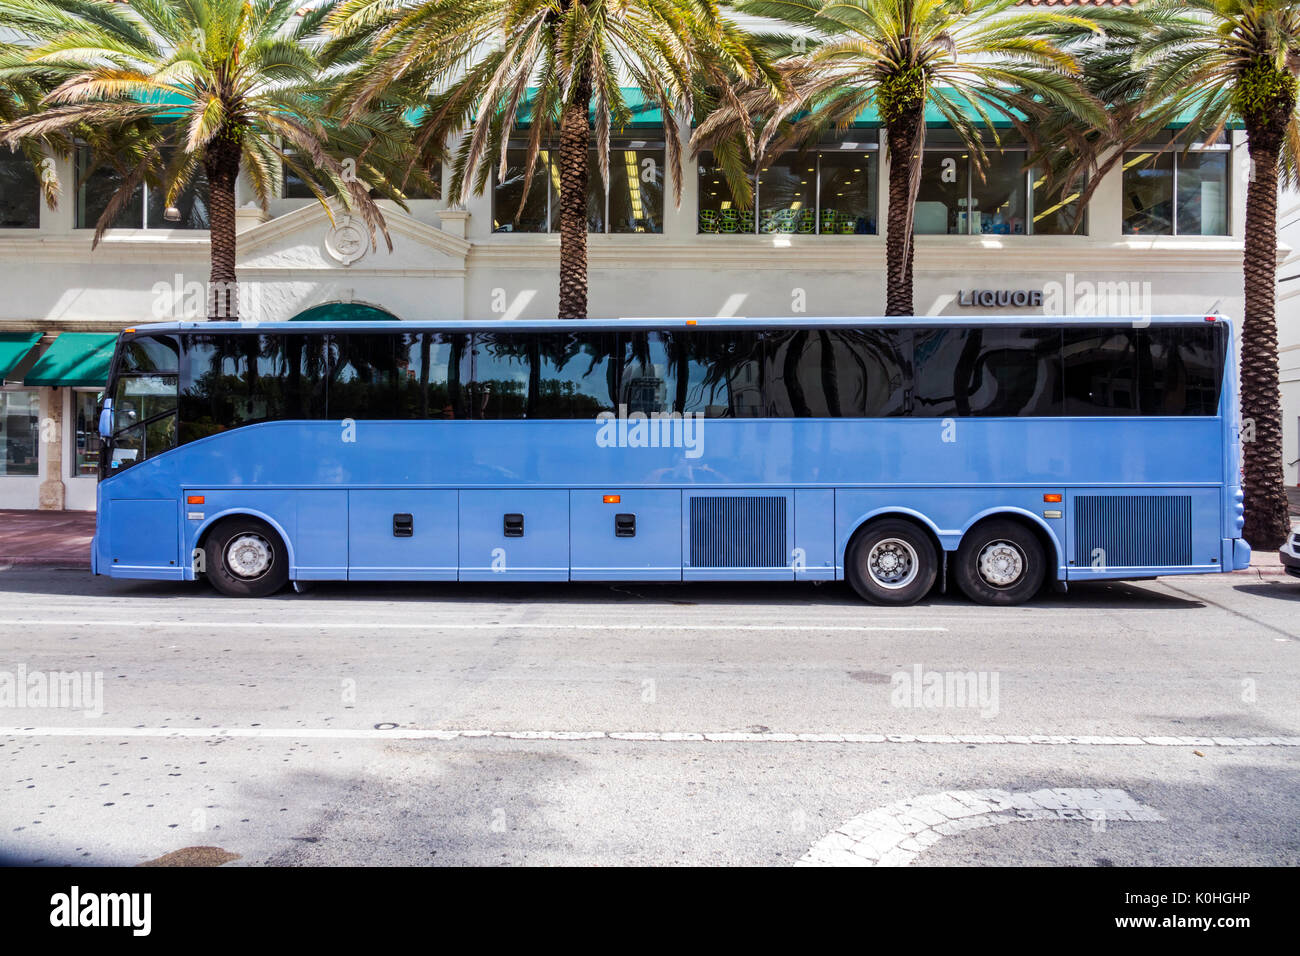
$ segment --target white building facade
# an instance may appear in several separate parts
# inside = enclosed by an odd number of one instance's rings
[[[937,128],[929,137],[917,210],[915,301],[917,314],[941,318],[973,314],[1241,314],[1247,153],[1242,132],[1217,147],[1185,154],[1152,147],[1131,154],[1099,183],[1075,232],[1073,197],[1046,197],[1020,149],[995,150],[983,178],[971,168],[969,156]],[[886,172],[881,130],[867,126],[757,169],[754,210],[739,210],[706,154],[685,167],[680,207],[674,205],[659,127],[652,118],[622,133],[613,146],[609,188],[594,174],[589,217],[589,312],[592,317],[877,315],[884,311]],[[55,211],[36,202],[34,171],[1,153],[0,189],[0,508],[94,508],[97,382],[111,334],[152,321],[204,317],[209,251],[202,189],[181,201],[179,224],[165,217],[157,196],[144,195],[92,251],[93,224],[113,184],[98,173],[79,189],[76,161],[54,162],[65,193]],[[323,305],[409,321],[554,317],[558,295],[559,234],[553,170],[545,166],[524,198],[518,170],[462,206],[445,199],[411,199],[409,212],[385,204],[393,250],[370,248],[368,237],[343,215],[332,220],[289,181],[266,215],[241,194],[237,262],[243,320],[286,321]],[[1296,457],[1300,426],[1300,342],[1294,312],[1300,300],[1299,279],[1281,294],[1289,462]],[[1300,206],[1288,213],[1300,229]]]

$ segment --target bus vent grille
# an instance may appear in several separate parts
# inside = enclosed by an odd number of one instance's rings
[[[787,566],[787,499],[783,496],[734,496],[700,497],[690,498],[690,561],[693,568],[750,568]]]
[[[1192,564],[1192,505],[1190,496],[1171,495],[1155,496],[1076,496],[1075,501],[1075,566],[1082,567],[1163,567],[1188,566]]]

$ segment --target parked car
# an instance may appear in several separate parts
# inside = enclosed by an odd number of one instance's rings
[[[1279,550],[1279,557],[1286,572],[1293,576],[1300,577],[1300,530],[1293,530],[1288,539]]]

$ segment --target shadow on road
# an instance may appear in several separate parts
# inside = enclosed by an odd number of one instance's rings
[[[1292,579],[1288,580],[1280,580],[1276,583],[1261,583],[1237,586],[1233,589],[1239,593],[1285,601],[1300,602],[1300,580]]]
[[[667,583],[646,582],[598,583],[312,582],[299,594],[288,588],[263,602],[304,602],[381,601],[393,603],[442,602],[468,604],[488,603],[601,605],[644,604],[751,606],[859,607],[868,614],[872,607],[860,601],[845,582],[729,582]],[[154,600],[219,598],[207,583],[115,580],[78,571],[13,569],[0,574],[0,594],[48,596]],[[1204,607],[1201,601],[1173,595],[1153,581],[1139,582],[1091,582],[1072,585],[1066,595],[1046,590],[1019,610],[1100,609],[1183,609]],[[952,585],[944,595],[937,589],[917,607],[975,607]],[[1241,585],[1237,590],[1279,598],[1269,585]]]

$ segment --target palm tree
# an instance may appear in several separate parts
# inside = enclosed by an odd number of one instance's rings
[[[1169,125],[1177,117],[1187,124],[1179,135],[1183,142],[1216,141],[1231,121],[1245,124],[1252,170],[1247,190],[1244,265],[1245,310],[1241,338],[1241,410],[1243,429],[1245,516],[1244,538],[1256,549],[1272,550],[1284,543],[1290,527],[1284,480],[1276,318],[1277,202],[1279,184],[1300,185],[1300,119],[1297,115],[1300,65],[1300,0],[1148,0],[1138,10],[1145,24],[1132,62],[1133,73],[1144,78],[1142,105],[1144,122],[1129,128],[1130,139]]]
[[[9,144],[12,151],[21,150],[36,171],[42,195],[50,209],[56,208],[60,184],[52,166],[45,162],[51,155],[65,156],[71,153],[75,141],[69,136],[53,137],[46,143],[25,139],[16,144]],[[0,85],[0,127],[10,123],[36,110],[51,87],[41,75],[13,75]],[[0,74],[22,65],[25,54],[24,49],[16,43],[0,40]]]
[[[697,92],[708,85],[726,92],[736,77],[772,84],[775,79],[739,29],[721,15],[715,0],[533,0],[347,0],[327,20],[338,39],[333,53],[353,66],[353,80],[343,86],[339,97],[350,119],[382,93],[396,89],[428,97],[416,140],[423,149],[436,149],[450,138],[464,134],[453,160],[452,197],[461,204],[485,188],[495,168],[504,179],[509,133],[529,123],[523,194],[527,196],[540,152],[558,132],[560,214],[559,317],[587,317],[586,209],[593,113],[599,172],[607,184],[610,134],[632,118],[619,84],[628,78],[664,116],[667,159],[680,203],[682,146],[676,120],[693,114]]]
[[[764,36],[767,49],[792,51],[776,63],[792,91],[782,102],[760,89],[737,96],[743,110],[726,103],[699,127],[691,145],[696,149],[721,146],[734,158],[738,138],[749,135],[748,114],[766,118],[757,142],[758,155],[768,155],[810,140],[828,127],[844,128],[873,107],[885,129],[889,159],[886,315],[913,314],[913,215],[920,174],[928,110],[958,133],[981,171],[987,162],[979,128],[986,126],[997,140],[995,121],[1007,120],[1032,143],[1036,141],[1033,120],[1053,108],[1063,108],[1086,124],[1105,127],[1108,122],[1100,104],[1081,86],[1074,58],[1047,39],[1047,30],[1071,22],[1086,26],[1087,21],[1053,12],[1012,12],[1018,0],[738,0],[738,10],[795,27],[798,31]],[[737,164],[722,163],[739,199],[748,194],[748,184],[735,178]]]
[[[369,228],[373,246],[380,230],[392,248],[381,214],[369,191],[402,200],[394,170],[406,164],[400,108],[377,103],[371,111],[358,112],[347,130],[320,114],[328,90],[322,79],[316,32],[334,3],[305,12],[295,24],[294,4],[285,0],[133,0],[128,7],[103,0],[1,0],[0,19],[19,36],[18,51],[0,60],[0,83],[50,86],[48,92],[0,127],[0,138],[9,144],[59,143],[82,130],[118,135],[111,150],[97,149],[97,160],[117,166],[123,181],[96,225],[96,245],[142,182],[164,191],[168,208],[203,169],[208,184],[211,249],[209,317],[236,317],[236,179],[243,170],[264,210],[284,167],[298,174],[323,204],[335,197],[347,210],[356,210]]]

